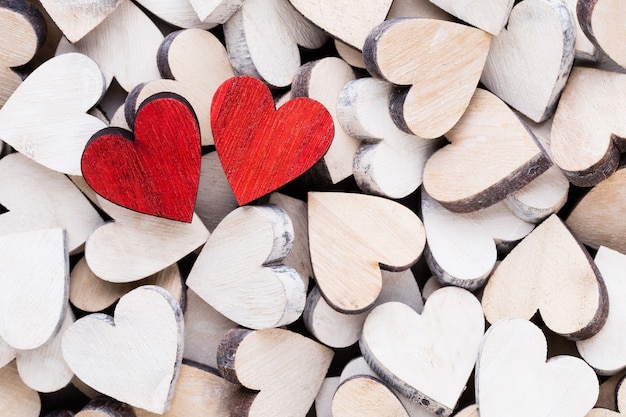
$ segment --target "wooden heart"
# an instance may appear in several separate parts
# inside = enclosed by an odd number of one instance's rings
[[[544,121],[553,114],[559,97],[564,87],[573,64],[575,53],[575,30],[573,16],[567,5],[561,0],[531,0],[517,4],[511,12],[507,28],[495,38],[489,52],[481,80],[486,87],[508,104],[536,122]]]
[[[155,58],[159,47],[163,39],[162,33],[152,21],[132,1],[122,1],[119,5],[105,20],[76,43],[72,44],[63,37],[57,48],[56,54],[60,55],[70,52],[78,52],[88,56],[98,63],[105,77],[108,87],[114,77],[125,91],[130,91],[138,84],[160,78]]]
[[[354,159],[354,176],[359,188],[366,193],[379,195],[394,199],[403,198],[414,192],[422,183],[424,167],[428,159],[441,144],[439,141],[427,140],[402,131],[395,125],[389,112],[389,107],[394,86],[384,81],[371,78],[363,78],[346,83],[337,101],[337,112],[342,129],[363,141]]]
[[[334,124],[331,116],[322,104],[309,98],[294,98],[276,110],[270,90],[260,81],[251,77],[241,76],[229,79],[220,86],[214,96],[211,108],[211,123],[217,152],[229,182],[239,204],[243,205],[279,188],[305,172],[322,157],[331,144],[334,134]]]
[[[464,21],[476,27],[484,30],[497,37],[506,24],[515,0],[480,1],[471,3],[463,2],[456,2],[453,0],[429,0],[434,4],[451,14]]]
[[[325,43],[327,38],[323,31],[310,22],[294,9],[288,0],[246,0],[241,7],[223,26],[225,41],[230,61],[237,74],[252,76],[262,80],[273,87],[286,87],[290,85],[301,64],[301,59],[298,45],[308,49],[318,49]]]
[[[383,78],[395,84],[411,86],[408,91],[393,99],[391,111],[397,125],[403,129],[423,138],[437,138],[453,127],[463,114],[469,104],[478,83],[489,49],[492,36],[486,32],[460,24],[444,21],[420,18],[392,19],[381,24],[370,32],[363,48],[363,55],[368,71],[377,78]]]
[[[605,323],[608,311],[607,291],[601,276],[586,251],[556,215],[552,215],[536,228],[507,255],[494,272],[485,287],[482,299],[483,310],[488,321],[492,323],[505,318],[518,318],[529,319],[539,311],[545,324],[554,332],[573,340],[578,340],[588,338],[597,333]]]
[[[452,144],[437,151],[427,162],[424,169],[424,188],[429,195],[449,210],[457,212],[470,212],[487,207],[505,198],[510,194],[518,190],[546,171],[551,165],[551,161],[536,142],[533,135],[510,109],[494,95],[484,89],[477,89],[465,113],[458,122],[445,136]]]
[[[164,79],[151,81],[140,85],[132,91],[126,101],[126,112],[131,126],[134,124],[137,110],[144,101],[152,95],[161,92],[170,92],[178,94],[187,99],[194,110],[200,126],[203,146],[214,145],[210,122],[210,111],[211,101],[215,92],[221,83],[235,75],[229,62],[226,50],[217,38],[209,32],[197,28],[174,32],[167,36],[161,45],[157,58],[161,74]]]
[[[308,19],[333,36],[358,49],[362,49],[369,32],[375,27],[384,21],[392,4],[392,0],[380,0],[367,2],[367,7],[356,7],[351,0],[317,0],[313,1],[301,0],[289,0],[294,7]]]
[[[0,37],[0,109],[22,81],[22,78],[10,68],[24,65],[30,61],[46,38],[46,24],[44,18],[37,8],[25,0],[9,2],[5,1],[0,6],[0,26],[11,30],[3,30]]]
[[[519,219],[502,201],[487,208],[469,213],[455,213],[449,211],[422,190],[421,209],[428,245],[425,254],[430,269],[440,282],[465,288],[471,291],[478,289],[484,285],[496,264],[499,247],[501,252],[508,246],[524,237],[533,230],[534,225]]]
[[[619,73],[580,67],[576,67],[572,71],[560,100],[551,130],[551,147],[554,161],[563,171],[573,184],[586,187],[596,185],[612,174],[618,167],[621,151],[626,139],[626,122],[622,116],[622,110],[626,104],[626,75]]]
[[[238,204],[227,179],[218,157],[217,152],[213,151],[203,155],[201,159],[201,170],[195,209],[196,214],[200,217],[207,228],[212,232],[223,219],[232,211],[238,207]]]
[[[0,111],[0,138],[18,151],[48,168],[72,175],[80,175],[80,156],[90,136],[107,125],[103,121],[85,113],[100,100],[105,88],[101,72],[95,62],[83,55],[73,53],[52,58],[37,68],[16,90]]]
[[[74,43],[78,41],[97,26],[104,20],[118,7],[122,0],[81,0],[77,1],[41,0],[42,5],[55,23],[70,42]]]
[[[333,122],[337,127],[334,131],[334,137],[328,150],[320,162],[314,167],[314,171],[322,171],[318,176],[333,184],[340,182],[352,175],[354,157],[359,147],[359,141],[343,129],[339,128],[338,115],[339,117],[338,99],[344,85],[356,77],[351,67],[341,59],[333,57],[310,62],[302,66],[295,75],[291,92],[293,97],[307,97],[317,100],[325,106],[333,118]]]
[[[72,183],[65,175],[48,169],[40,165],[23,155],[15,152],[0,159],[0,202],[8,211],[0,215],[0,235],[44,229],[55,228],[63,228],[66,232],[66,245],[70,253],[79,250],[94,230],[103,224],[103,220],[85,197]]]
[[[626,51],[621,40],[626,34],[622,23],[626,17],[626,6],[623,2],[608,0],[582,0],[577,3],[577,12],[581,28],[589,40],[599,49],[603,52],[614,62],[622,68],[626,68]]]
[[[360,341],[360,347],[364,357],[373,370],[386,382],[398,390],[402,394],[419,403],[438,415],[449,416],[455,408],[458,400],[464,390],[475,363],[484,331],[484,319],[479,301],[468,291],[454,287],[447,287],[433,293],[428,299],[421,315],[402,303],[393,302],[384,304],[375,308],[366,319]]]
[[[626,297],[626,285],[623,278],[626,267],[626,255],[603,246],[598,249],[595,259],[595,263],[605,283],[608,295],[608,301],[610,306],[606,322],[597,334],[588,339],[577,341],[576,346],[582,358],[600,374],[605,375],[613,375],[626,368],[626,356],[624,352],[625,343],[623,337],[626,326],[626,308],[621,301]]]
[[[200,20],[190,1],[191,0],[138,0],[138,2],[149,11],[163,20],[177,27],[186,28],[191,28],[210,29],[217,25],[212,22],[205,22]]]
[[[586,417],[617,417],[622,416],[624,411],[626,411],[626,384],[623,377],[621,377],[617,386],[617,389],[613,390],[613,394],[616,398],[617,407],[616,408],[616,412],[605,408],[598,407],[593,409],[587,413]]]
[[[396,395],[379,380],[370,376],[355,376],[342,382],[337,389],[333,397],[332,404],[332,417],[356,417],[360,416],[369,417],[410,417]]]
[[[190,223],[193,217],[200,173],[201,145],[199,126],[193,110],[182,96],[162,92],[147,99],[138,110],[133,133],[117,128],[106,128],[96,133],[86,145],[81,162],[82,173],[86,181],[95,192],[114,203],[138,212]]]
[[[178,304],[168,292],[157,286],[143,286],[132,291],[122,297],[116,307],[114,318],[100,313],[82,317],[66,330],[62,343],[63,355],[68,365],[83,382],[100,392],[128,404],[156,413],[162,414],[168,411],[177,380],[182,357],[183,319],[182,312]]]
[[[216,24],[223,24],[240,8],[244,1],[245,0],[189,0],[199,19],[204,22],[210,22]]]
[[[130,282],[145,278],[166,268],[198,248],[209,238],[209,232],[195,214],[191,224],[151,216],[135,212],[109,202],[103,199],[98,199],[100,207],[115,220],[106,224],[94,231],[86,243],[85,256],[90,269],[100,278],[115,283]]]
[[[65,235],[63,229],[46,229],[0,236],[0,253],[2,257],[2,269],[0,269],[0,280],[4,288],[0,293],[0,337],[12,347],[16,349],[34,349],[44,344],[57,332],[64,316],[67,303],[69,279],[69,260],[65,242]]]
[[[277,206],[249,206],[239,208],[230,213],[218,226],[208,240],[189,274],[186,285],[222,314],[237,323],[246,327],[256,329],[280,326],[294,322],[301,314],[305,306],[306,288],[302,280],[294,269],[280,264],[291,249],[294,233],[291,221],[285,212]]]
[[[626,185],[626,169],[620,169],[593,188],[579,201],[565,222],[576,237],[584,244],[595,249],[604,246],[626,253],[626,242],[623,238],[626,232],[626,223],[624,215],[626,211],[626,201],[621,193]]]
[[[565,355],[555,356],[546,361],[547,347],[546,339],[540,329],[530,322],[520,319],[506,319],[493,324],[485,335],[476,366],[476,399],[480,417],[499,417],[503,416],[518,417],[538,416],[555,417],[565,416],[574,417],[583,417],[593,406],[598,395],[598,380],[592,369],[581,359]]]
[[[2,405],[0,409],[8,416],[25,417],[39,417],[41,409],[41,401],[37,392],[24,384],[18,374],[15,363],[13,363],[0,369],[0,396],[2,399]]]
[[[254,331],[243,329],[233,329],[225,335],[219,347],[217,360],[220,372],[227,380],[244,386],[248,390],[239,390],[230,408],[250,417],[274,417],[279,409],[282,416],[303,416],[309,410],[322,383],[334,355],[333,351],[299,334],[284,329],[269,329]]]
[[[313,268],[317,284],[327,302],[335,309],[341,312],[354,314],[364,311],[373,305],[380,293],[382,285],[381,268],[396,271],[407,269],[417,261],[421,255],[425,244],[425,232],[421,221],[417,215],[401,204],[384,198],[359,194],[310,192],[308,196],[309,210],[309,243]]]

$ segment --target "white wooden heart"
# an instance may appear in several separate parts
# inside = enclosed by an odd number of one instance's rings
[[[13,233],[52,228],[63,228],[66,232],[66,243],[70,254],[79,250],[93,231],[104,223],[100,216],[86,198],[73,184],[67,177],[62,174],[43,167],[34,161],[19,153],[15,153],[6,156],[0,160],[0,204],[10,211],[0,214],[0,236]]]
[[[428,299],[421,316],[402,303],[393,302],[384,304],[375,308],[366,319],[360,341],[360,347],[364,357],[373,370],[386,382],[397,389],[404,395],[425,406],[438,415],[449,416],[455,408],[474,366],[484,331],[484,319],[479,301],[470,292],[456,287],[447,287],[433,293]]]
[[[429,0],[434,4],[451,14],[472,25],[497,36],[507,23],[509,15],[513,7],[514,0],[479,1],[469,2],[459,2],[452,0]]]
[[[195,211],[209,231],[212,232],[223,219],[232,211],[238,207],[238,204],[227,179],[216,151],[212,151],[202,156],[201,161],[201,165],[200,178],[198,186],[198,192],[195,205]]]
[[[356,3],[350,0],[289,0],[294,7],[308,19],[330,34],[355,48],[361,50],[369,32],[376,26],[384,21],[392,4],[392,0],[361,1]]]
[[[564,87],[573,64],[575,53],[575,31],[573,14],[562,0],[527,0],[516,5],[511,12],[507,28],[493,42],[487,58],[481,80],[486,87],[508,104],[536,122],[544,121],[553,114],[560,94]]]
[[[116,9],[123,0],[61,0],[41,0],[42,5],[55,23],[63,33],[68,40],[73,43],[78,41],[98,25],[109,15]]]
[[[50,169],[73,175],[81,175],[80,160],[86,143],[95,132],[107,126],[104,122],[85,113],[100,100],[105,88],[102,72],[94,61],[84,55],[73,53],[52,58],[37,68],[17,89],[0,110],[0,139],[12,146],[18,151]]]
[[[291,323],[301,316],[306,300],[306,288],[302,280],[294,269],[280,264],[291,249],[294,234],[292,223],[285,211],[276,206],[244,206],[233,211],[220,223],[208,240],[188,276],[187,285],[197,294],[220,313],[237,323],[246,327],[256,329],[275,327]]]
[[[89,268],[100,278],[114,283],[130,282],[145,278],[162,270],[190,253],[199,247],[207,240],[209,233],[196,214],[190,224],[143,214],[129,210],[99,197],[98,201],[105,212],[115,220],[105,224],[92,233],[86,244],[85,255]]]
[[[592,369],[581,359],[565,355],[555,356],[546,361],[547,347],[546,339],[540,329],[530,322],[522,319],[504,319],[492,325],[485,335],[476,366],[476,399],[480,417],[525,417],[532,416],[559,417],[584,417],[593,406],[598,395],[598,380]]]
[[[377,378],[370,376],[358,375],[350,378],[342,382],[337,389],[333,397],[332,404],[332,417],[410,417],[402,404],[394,393]]]
[[[183,316],[179,305],[168,292],[158,286],[142,286],[130,292],[120,299],[113,318],[103,314],[92,314],[77,320],[65,333],[62,343],[63,355],[68,365],[83,382],[100,392],[123,402],[156,413],[162,414],[168,411],[175,388],[182,359],[183,343]]]
[[[0,337],[12,347],[16,349],[34,349],[46,343],[58,330],[62,322],[67,304],[69,279],[69,260],[65,240],[65,235],[63,229],[46,229],[0,236],[0,251],[2,262],[0,278],[4,291],[0,291]]]

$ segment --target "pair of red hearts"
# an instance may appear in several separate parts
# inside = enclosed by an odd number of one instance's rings
[[[177,95],[160,93],[146,100],[138,110],[134,124],[134,134],[120,128],[107,128],[96,133],[88,143],[82,156],[81,167],[85,180],[99,195],[117,204],[139,212],[186,222],[192,221],[200,173],[201,150],[200,133],[195,114],[186,100]],[[252,77],[242,76],[232,78],[223,83],[214,95],[211,111],[211,124],[217,152],[238,203],[244,205],[282,186],[305,172],[325,154],[334,137],[334,123],[328,111],[317,101],[306,98],[294,98],[275,111],[271,91],[260,81]]]

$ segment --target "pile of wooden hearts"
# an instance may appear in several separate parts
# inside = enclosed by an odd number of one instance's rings
[[[121,0],[106,1],[0,0],[0,333],[0,417],[319,416],[599,417],[626,414],[626,220],[626,169],[620,169],[621,152],[626,151],[626,3],[608,0],[507,0],[467,2],[448,0]]]

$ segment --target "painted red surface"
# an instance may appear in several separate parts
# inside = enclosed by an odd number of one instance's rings
[[[272,96],[267,86],[255,78],[244,76],[230,78],[219,87],[214,96],[211,109],[211,125],[217,152],[231,187],[239,204],[243,205],[279,188],[299,176],[310,168],[325,154],[331,143],[334,136],[334,125],[331,115],[321,103],[309,98],[296,98],[289,101],[276,110]]]
[[[139,109],[134,124],[134,134],[126,130],[117,128],[106,128],[95,134],[88,143],[82,156],[81,169],[86,182],[101,196],[121,206],[143,213],[185,222],[191,222],[193,215],[200,173],[201,155],[200,133],[196,116],[188,103],[178,96],[171,94],[158,94],[146,100]]]

